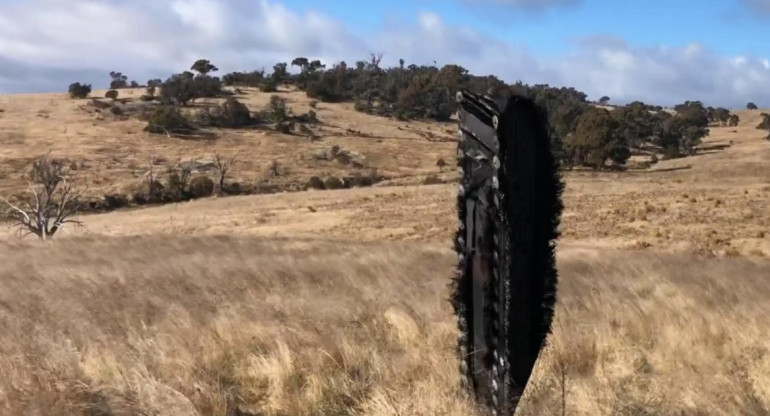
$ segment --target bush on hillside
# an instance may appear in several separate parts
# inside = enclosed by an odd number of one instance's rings
[[[190,195],[194,198],[199,198],[208,197],[212,195],[214,190],[214,181],[207,176],[201,175],[200,176],[196,176],[191,179],[189,185],[189,191]]]
[[[760,123],[757,127],[757,129],[764,130],[770,130],[770,114],[766,113],[762,113],[761,115],[762,119]]]
[[[109,209],[117,209],[125,207],[129,204],[129,200],[127,196],[122,194],[107,194],[103,196],[104,206]]]
[[[290,118],[291,111],[287,104],[287,100],[277,95],[271,95],[269,103],[266,110],[266,114],[269,120],[274,123],[279,124],[288,121]]]
[[[266,93],[270,93],[279,91],[278,90],[278,83],[274,77],[269,77],[259,84],[259,88],[261,92]]]
[[[161,99],[166,103],[171,103],[186,106],[192,101],[199,98],[215,98],[223,95],[222,84],[220,78],[202,74],[196,75],[188,71],[179,74],[175,74],[170,77],[160,86],[161,90],[160,95]]]
[[[68,92],[70,97],[74,99],[75,97],[80,99],[85,98],[91,93],[92,89],[91,84],[82,84],[78,82],[69,85]]]
[[[325,189],[325,185],[323,180],[320,177],[316,176],[312,176],[308,181],[306,187],[309,189],[316,189],[321,190]]]
[[[167,105],[161,105],[156,108],[150,116],[147,125],[143,130],[157,134],[172,134],[176,133],[185,134],[197,130],[180,112],[176,107]]]
[[[222,81],[224,85],[229,86],[259,87],[265,78],[264,71],[253,71],[249,73],[234,72],[227,74],[222,77]]]
[[[337,189],[341,189],[345,188],[345,185],[342,180],[336,177],[332,176],[329,176],[324,182],[324,189],[334,190]]]
[[[253,118],[247,106],[231,96],[222,105],[209,109],[204,109],[196,116],[196,123],[203,126],[208,126],[226,128],[240,128],[255,124],[257,120]]]

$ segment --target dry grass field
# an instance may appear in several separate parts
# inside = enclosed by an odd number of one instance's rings
[[[6,195],[25,191],[27,184],[14,178],[16,173],[37,156],[50,152],[54,156],[75,162],[88,179],[91,193],[97,197],[109,192],[125,192],[138,184],[153,157],[158,169],[181,160],[211,160],[215,151],[225,156],[239,154],[237,167],[233,172],[233,180],[249,183],[264,182],[306,181],[311,176],[343,175],[356,173],[367,174],[374,168],[387,177],[417,176],[440,172],[435,164],[440,157],[448,161],[454,156],[454,125],[422,122],[395,123],[387,119],[374,117],[355,111],[352,104],[333,104],[319,103],[315,109],[322,124],[312,128],[319,141],[300,134],[286,135],[264,130],[241,130],[213,129],[211,139],[170,139],[163,135],[152,135],[142,130],[147,123],[134,118],[126,120],[114,116],[106,110],[98,113],[88,104],[90,99],[72,100],[65,94],[5,95],[0,99],[0,143],[0,177],[5,175],[8,179],[0,181],[0,192]],[[365,158],[362,169],[334,161],[321,161],[313,157],[314,153],[336,145],[345,150],[361,153]],[[310,100],[303,93],[287,88],[276,94],[286,99],[294,115],[310,111]],[[254,89],[244,88],[244,94],[234,96],[252,111],[259,111],[268,105],[270,94],[263,94]],[[137,106],[144,89],[127,89],[120,92],[121,96]],[[190,111],[223,101],[219,99],[198,99]],[[282,169],[282,177],[274,178],[269,175],[270,166],[275,160]],[[94,90],[92,97],[103,97],[105,90]]]
[[[346,104],[318,104],[322,140],[256,131],[217,131],[217,140],[197,141],[146,135],[139,120],[97,120],[62,94],[0,96],[0,194],[5,195],[25,190],[17,171],[49,148],[54,156],[84,161],[81,168],[96,194],[133,187],[151,153],[169,160],[209,157],[212,152],[243,152],[234,179],[258,182],[273,159],[288,168],[284,180],[305,180],[312,175],[342,175],[357,168],[310,159],[311,152],[333,144],[365,155],[367,167],[396,178],[384,187],[217,198],[82,216],[86,228],[65,230],[50,243],[18,239],[4,226],[0,238],[0,415],[391,415],[470,415],[473,407],[458,391],[454,320],[447,299],[454,258],[449,248],[454,225],[455,184],[420,185],[426,175],[439,172],[437,158],[453,161],[452,125],[394,121],[359,114]],[[698,156],[658,163],[653,169],[619,173],[566,172],[565,209],[559,251],[560,290],[554,330],[522,403],[519,415],[770,415],[770,234],[770,145],[755,128],[760,112],[739,111],[742,126],[713,128]],[[301,93],[285,92],[296,112],[307,111],[308,100]],[[268,95],[249,92],[243,101],[253,109],[266,104]]]

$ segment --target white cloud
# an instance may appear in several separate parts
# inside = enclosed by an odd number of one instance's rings
[[[770,14],[770,0],[742,0],[742,2],[752,10],[756,12],[762,13],[766,13]]]
[[[482,4],[487,5],[496,5],[513,9],[540,10],[549,8],[578,5],[584,1],[582,0],[459,0],[460,2],[470,6],[477,7]]]
[[[274,0],[177,0],[170,2],[147,0],[71,0],[65,3],[55,0],[32,0],[0,3],[0,92],[63,91],[70,82],[83,81],[102,87],[107,84],[109,71],[118,70],[139,81],[185,70],[198,58],[210,59],[224,72],[265,68],[269,71],[274,63],[298,56],[320,59],[326,63],[364,59],[371,52],[384,52],[384,64],[395,65],[400,57],[415,64],[457,63],[478,74],[495,74],[509,82],[546,83],[559,86],[573,86],[596,98],[607,94],[616,102],[639,100],[661,104],[671,104],[694,98],[715,105],[743,106],[747,101],[770,103],[770,61],[750,56],[720,56],[697,44],[672,47],[638,48],[612,36],[594,36],[580,39],[569,53],[559,58],[540,58],[523,47],[485,36],[469,27],[449,26],[436,13],[422,12],[414,24],[394,24],[382,27],[380,33],[362,38],[347,30],[344,23],[317,12],[296,13]]]
[[[76,80],[82,80],[102,86],[108,81],[108,71],[117,70],[140,82],[152,77],[165,77],[171,73],[186,70],[198,58],[210,59],[223,70],[250,70],[265,67],[269,70],[274,63],[296,56],[306,55],[329,61],[350,52],[360,57],[366,50],[364,44],[352,34],[345,31],[343,24],[318,13],[297,14],[278,3],[267,0],[230,0],[226,2],[210,0],[177,0],[169,3],[150,0],[75,0],[64,2],[53,0],[32,0],[28,2],[0,3],[0,60],[9,62],[0,67],[0,92],[45,91],[60,90]],[[82,79],[64,78],[80,71],[91,74],[99,70],[103,75],[97,78]]]

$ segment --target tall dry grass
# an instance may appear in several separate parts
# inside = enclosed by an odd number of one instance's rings
[[[770,266],[770,262],[745,258],[707,259],[687,255],[646,252],[609,252],[575,248],[562,253],[560,264],[561,269],[560,296],[551,343],[539,361],[521,415],[561,414],[566,400],[566,415],[770,415]]]
[[[458,390],[454,322],[447,300],[453,255],[440,247],[403,243],[376,244],[232,237],[150,237],[68,238],[50,243],[0,242],[4,260],[0,265],[0,415],[399,415],[473,415],[473,409]],[[563,247],[560,254],[561,285],[554,334],[539,363],[519,413],[523,415],[770,415],[770,263],[741,258],[703,259],[687,256]]]
[[[329,415],[472,414],[457,390],[453,322],[445,301],[451,266],[445,254],[408,246],[354,244],[229,238],[149,238],[71,239],[48,243],[0,243],[4,259],[0,268],[0,415]]]

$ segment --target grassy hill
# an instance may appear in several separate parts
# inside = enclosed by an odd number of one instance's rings
[[[0,248],[0,326],[0,389],[0,414],[329,415],[469,415],[473,409],[458,390],[454,322],[447,299],[454,258],[449,247],[455,224],[455,184],[422,185],[426,176],[436,174],[449,183],[454,177],[455,136],[453,123],[402,122],[355,112],[350,104],[317,104],[319,140],[261,130],[212,130],[216,139],[190,140],[143,133],[144,122],[89,112],[85,100],[71,100],[63,94],[0,96],[0,195],[23,192],[26,186],[19,173],[36,156],[45,152],[77,162],[93,196],[129,190],[140,181],[151,155],[172,164],[178,159],[206,160],[215,152],[241,155],[231,178],[242,183],[302,184],[312,176],[343,176],[375,170],[389,179],[371,188],[234,196],[84,215],[85,230],[66,229],[50,243],[17,239],[4,226]],[[770,234],[770,144],[756,127],[761,111],[736,111],[742,121],[738,127],[714,127],[695,156],[659,162],[651,168],[618,172],[567,171],[562,238],[558,251],[561,285],[553,335],[527,391],[519,414],[630,415],[648,414],[753,415],[770,414],[770,308]],[[312,154],[335,145],[364,156],[364,167],[313,158]],[[249,90],[237,98],[254,110],[266,105],[269,95]],[[303,92],[281,92],[298,114],[311,108]],[[283,169],[278,177],[269,173],[273,160]],[[442,173],[435,163],[439,157],[449,163]]]

